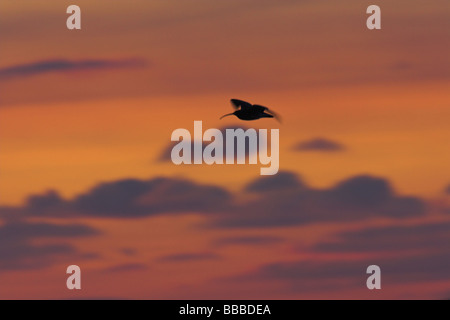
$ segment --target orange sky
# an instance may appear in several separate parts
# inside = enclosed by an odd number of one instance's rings
[[[70,197],[101,180],[109,180],[126,176],[146,178],[156,174],[181,175],[207,182],[224,181],[229,187],[242,183],[259,174],[259,166],[205,166],[178,167],[168,163],[159,163],[155,160],[170,141],[171,132],[177,128],[185,128],[193,132],[193,120],[202,120],[204,129],[240,123],[232,118],[219,121],[218,116],[230,109],[224,95],[207,95],[176,98],[144,98],[12,107],[1,108],[0,133],[4,140],[1,155],[4,182],[1,186],[2,204],[18,204],[30,193],[53,188]],[[299,172],[314,185],[327,186],[347,176],[360,173],[368,173],[392,177],[396,187],[403,192],[431,196],[438,194],[446,184],[450,151],[445,147],[449,133],[448,120],[450,115],[446,102],[446,84],[398,86],[393,89],[380,86],[357,88],[317,89],[301,92],[283,92],[280,99],[273,93],[260,94],[262,101],[273,101],[286,119],[280,127],[281,168]],[[319,154],[301,154],[291,150],[296,141],[312,138],[317,136],[331,137],[348,146],[348,152],[324,157]],[[278,124],[264,120],[270,127],[275,128]],[[424,103],[434,107],[423,108]],[[418,171],[411,176],[411,170]]]
[[[178,166],[157,160],[169,143],[172,131],[178,128],[193,130],[194,120],[202,120],[204,129],[240,124],[239,119],[229,117],[219,121],[219,116],[232,111],[228,99],[237,98],[269,106],[282,115],[283,123],[265,119],[244,125],[280,130],[280,171],[296,172],[311,188],[330,189],[339,182],[361,174],[384,178],[392,185],[396,196],[414,196],[428,203],[426,216],[405,220],[401,225],[411,223],[448,222],[448,198],[443,190],[450,184],[449,44],[449,6],[446,0],[420,1],[377,1],[382,10],[382,30],[370,31],[365,27],[365,10],[371,2],[337,1],[175,1],[76,1],[82,10],[82,31],[70,31],[65,28],[67,2],[41,0],[26,4],[8,1],[0,4],[0,31],[2,42],[0,57],[0,205],[23,208],[28,196],[54,189],[68,201],[102,183],[128,178],[151,179],[160,176],[178,178],[224,188],[246,201],[252,198],[241,190],[252,180],[259,178],[259,165]],[[32,244],[68,242],[83,254],[94,253],[97,257],[73,256],[86,271],[82,293],[65,290],[65,266],[70,263],[67,256],[56,256],[46,267],[13,270],[3,268],[0,257],[0,298],[120,297],[127,298],[331,298],[335,297],[394,298],[438,297],[447,292],[450,278],[395,283],[378,295],[371,295],[365,287],[345,286],[340,290],[290,291],[281,280],[254,281],[243,287],[224,280],[243,274],[258,274],[266,264],[293,261],[350,261],[378,256],[351,252],[338,255],[316,251],[314,245],[335,238],[338,232],[377,226],[384,227],[399,224],[395,219],[381,217],[358,221],[325,222],[276,228],[207,229],[197,226],[210,220],[198,212],[124,219],[90,217],[82,213],[72,218],[25,217],[23,221],[62,224],[79,223],[102,231],[94,237],[31,239]],[[317,137],[339,142],[345,149],[338,152],[300,152],[292,146]],[[254,245],[216,246],[217,238],[249,236],[279,237],[284,240],[261,246]],[[47,69],[38,63],[61,60],[72,62],[95,61],[105,63],[102,67],[78,67]],[[162,257],[181,253],[196,253],[207,257],[192,261],[166,262]],[[34,65],[37,71],[9,71],[12,67]],[[110,290],[111,277],[118,279],[114,291]],[[0,212],[1,227],[9,222]],[[122,248],[132,248],[133,254],[123,254]],[[299,245],[307,249],[300,253],[296,251]]]

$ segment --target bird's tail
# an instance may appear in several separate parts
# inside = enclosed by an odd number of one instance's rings
[[[266,109],[266,113],[267,111],[270,115],[270,117],[274,117],[278,122],[282,123],[281,118],[278,113],[276,113],[273,111],[269,109]]]

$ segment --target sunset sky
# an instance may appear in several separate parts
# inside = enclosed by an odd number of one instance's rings
[[[239,0],[119,1],[93,0],[59,1],[0,1],[0,299],[356,299],[449,299],[450,293],[450,7],[448,0],[386,1]],[[171,144],[171,133],[179,127],[193,131],[195,120],[203,120],[203,129],[237,127],[280,130],[280,172],[273,176],[260,176],[260,165],[175,165],[164,156]],[[234,117],[218,118],[232,111],[231,97],[270,107],[281,115],[282,123],[269,118],[245,123]],[[66,267],[74,263],[82,269],[82,290],[66,289]],[[366,289],[366,267],[373,264],[381,267],[382,290]],[[366,8],[373,3],[381,6],[382,30],[368,30]],[[67,7],[73,3],[81,7],[81,30],[66,29]]]

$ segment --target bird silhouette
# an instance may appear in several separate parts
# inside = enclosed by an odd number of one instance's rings
[[[227,116],[234,115],[239,119],[248,121],[252,120],[256,120],[262,118],[274,118],[281,122],[279,116],[268,108],[264,106],[255,104],[253,105],[250,103],[242,100],[236,99],[231,99],[231,105],[237,110],[232,113],[227,114],[223,115],[220,119],[221,119]]]

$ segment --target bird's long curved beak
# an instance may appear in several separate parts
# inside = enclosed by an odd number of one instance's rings
[[[234,115],[234,113],[228,113],[230,114],[226,114],[219,118],[221,119],[227,116]]]

